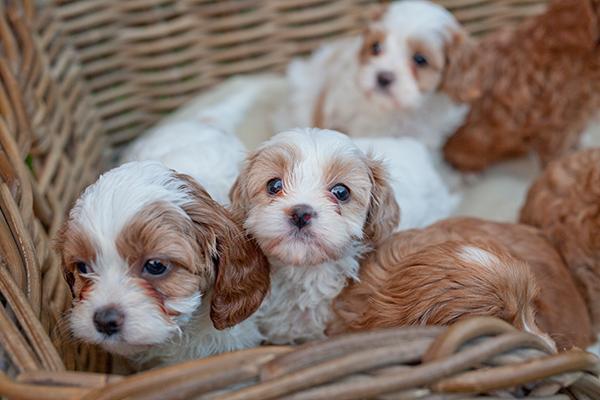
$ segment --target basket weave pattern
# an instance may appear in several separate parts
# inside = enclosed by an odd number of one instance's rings
[[[554,395],[561,386],[570,387],[571,394],[581,399],[600,397],[596,377],[581,371],[594,370],[595,360],[582,352],[547,357],[543,345],[525,334],[518,333],[496,321],[476,320],[447,330],[439,328],[412,328],[356,335],[309,345],[298,350],[281,347],[265,347],[193,362],[123,378],[110,373],[109,358],[100,351],[65,341],[61,323],[71,298],[50,242],[77,194],[104,169],[113,145],[128,141],[200,91],[234,74],[283,69],[290,57],[309,52],[326,39],[359,32],[373,2],[356,0],[124,0],[0,0],[0,302],[0,394],[23,399],[61,399],[166,398],[212,392],[233,383],[250,382],[254,385],[221,395],[224,399],[415,398],[430,395],[430,391],[475,393],[482,390],[508,387],[568,372],[547,380],[535,390]],[[448,0],[439,2],[453,10],[473,33],[483,33],[542,10],[546,0]],[[495,366],[492,371],[473,371],[454,375],[480,365]],[[385,393],[402,393],[402,397],[377,397]],[[489,333],[498,337],[471,341]],[[66,370],[96,371],[95,374],[70,372]],[[546,356],[544,363],[534,360]]]

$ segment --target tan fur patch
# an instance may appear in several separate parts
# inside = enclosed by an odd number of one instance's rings
[[[206,292],[211,286],[214,279],[214,268],[209,255],[214,244],[214,240],[203,242],[197,240],[195,228],[190,218],[170,204],[161,202],[150,204],[137,213],[128,223],[119,234],[116,244],[119,253],[128,263],[130,267],[130,274],[137,277],[141,276],[144,263],[149,260],[160,260],[163,264],[171,266],[172,270],[162,277],[148,279],[154,288],[167,297],[184,297],[192,295],[196,291]]]
[[[385,51],[384,43],[386,36],[385,32],[370,28],[363,33],[363,40],[361,48],[358,54],[358,60],[360,64],[365,64],[369,62],[370,58],[378,56],[373,54],[373,47],[377,42],[381,47],[381,52]]]

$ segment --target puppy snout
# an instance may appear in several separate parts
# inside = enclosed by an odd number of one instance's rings
[[[98,332],[103,333],[109,336],[117,333],[121,331],[124,321],[124,314],[118,309],[114,306],[107,306],[98,310],[94,313],[93,320],[95,327]]]
[[[290,220],[292,224],[296,226],[300,229],[311,223],[309,222],[317,215],[313,208],[308,205],[304,204],[300,204],[295,206],[290,209]]]
[[[395,76],[393,72],[387,71],[382,71],[377,74],[376,78],[378,86],[383,89],[387,89],[394,82],[395,78]]]

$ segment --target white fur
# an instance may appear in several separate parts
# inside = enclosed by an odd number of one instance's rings
[[[425,227],[439,220],[449,217],[458,205],[461,197],[457,194],[451,194],[435,168],[428,151],[422,143],[412,138],[360,138],[354,140],[358,147],[366,153],[370,153],[376,158],[383,161],[389,173],[389,180],[401,211],[399,230]]]
[[[500,260],[493,254],[486,250],[473,246],[463,246],[459,253],[459,257],[464,260],[468,262],[473,262],[478,264],[488,269],[492,269],[499,265],[500,265]]]
[[[250,317],[242,322],[228,329],[222,330],[215,329],[210,318],[210,299],[208,299],[205,306],[200,307],[194,314],[178,335],[172,335],[167,341],[156,346],[149,347],[147,351],[139,353],[132,357],[137,362],[141,364],[147,361],[159,359],[163,365],[201,358],[225,352],[234,351],[258,346],[264,339],[258,329],[255,316]]]
[[[183,184],[170,169],[157,162],[144,161],[127,163],[102,175],[96,183],[87,188],[70,213],[70,219],[78,224],[92,241],[97,257],[89,264],[93,271],[86,275],[94,282],[83,300],[75,301],[70,316],[71,329],[77,338],[100,345],[109,351],[127,356],[135,360],[144,361],[156,358],[163,363],[172,362],[258,345],[262,340],[251,317],[230,330],[216,331],[209,317],[210,301],[201,298],[208,293],[197,292],[190,296],[170,299],[163,304],[169,310],[180,314],[174,318],[166,316],[153,299],[148,297],[128,273],[130,265],[120,256],[115,244],[121,230],[136,213],[153,202],[160,201],[169,204],[185,218],[189,218],[181,208],[194,200],[183,188]],[[96,331],[93,321],[94,312],[110,304],[123,311],[125,316],[122,331],[115,335],[107,336]]]
[[[275,261],[271,264],[271,291],[263,303],[257,314],[258,324],[270,343],[277,344],[297,344],[312,340],[325,339],[325,329],[333,314],[331,302],[342,290],[347,284],[349,279],[358,280],[359,263],[357,255],[349,255],[339,260],[323,263],[319,265],[303,266],[284,265]]]
[[[183,109],[178,112],[179,116],[170,118],[149,131],[135,141],[123,155],[122,162],[130,161],[153,160],[160,161],[169,167],[192,176],[205,188],[212,198],[222,204],[228,204],[228,193],[239,172],[246,150],[244,146],[235,134],[235,130],[260,92],[262,86],[259,81],[256,85],[248,84],[240,91],[214,105],[198,111],[194,102],[190,103],[190,110]]]
[[[364,249],[362,238],[368,210],[368,201],[363,208],[355,212],[345,212],[343,204],[339,214],[330,197],[328,184],[324,179],[324,169],[335,156],[353,163],[353,174],[351,179],[345,182],[355,194],[361,193],[369,200],[372,187],[364,155],[347,136],[334,131],[313,129],[300,129],[279,134],[264,144],[262,149],[281,142],[294,148],[300,155],[294,165],[289,179],[284,181],[284,196],[273,200],[268,206],[251,207],[245,226],[261,245],[271,264],[271,290],[257,314],[258,325],[268,341],[276,344],[297,343],[322,338],[332,313],[331,302],[346,285],[349,279],[357,279],[359,264],[358,260]],[[311,222],[309,229],[310,236],[298,238],[296,228],[289,223],[286,209],[297,204],[308,204],[316,211],[318,216]],[[312,256],[321,252],[321,246],[336,250],[337,257],[323,257],[318,263],[306,262]],[[276,238],[275,251],[263,245]]]
[[[468,106],[455,104],[444,94],[438,91],[421,93],[410,70],[413,54],[407,50],[407,39],[418,38],[427,42],[432,48],[441,49],[453,29],[458,29],[458,23],[448,11],[430,2],[421,0],[406,0],[392,3],[383,19],[373,23],[374,27],[387,34],[384,45],[386,50],[380,57],[364,66],[359,65],[358,55],[362,44],[362,37],[339,40],[325,45],[314,53],[310,58],[293,60],[288,69],[287,74],[290,95],[287,103],[283,105],[273,120],[277,131],[298,126],[310,126],[314,125],[313,116],[321,93],[326,92],[323,111],[324,127],[338,129],[352,136],[412,136],[426,144],[429,148],[437,150],[445,140],[462,122],[468,110]],[[388,95],[375,89],[376,74],[384,70],[394,71],[396,79]]]

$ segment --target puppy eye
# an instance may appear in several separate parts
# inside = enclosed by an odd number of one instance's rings
[[[342,184],[337,184],[331,188],[330,191],[340,202],[344,202],[348,200],[350,197],[350,189],[346,186]]]
[[[267,192],[271,195],[275,195],[281,192],[283,188],[283,183],[281,179],[279,178],[275,178],[268,181],[266,186]]]
[[[413,56],[413,60],[415,64],[419,67],[424,67],[428,65],[428,61],[426,57],[420,53],[415,53]]]
[[[169,269],[169,267],[158,260],[147,260],[143,267],[142,273],[144,273],[155,277],[160,276],[166,273]]]
[[[379,55],[382,51],[382,47],[380,42],[378,41],[371,43],[371,54],[375,56]]]
[[[80,274],[87,274],[92,272],[92,269],[84,262],[78,261],[80,262],[76,262],[75,265],[76,268]]]

